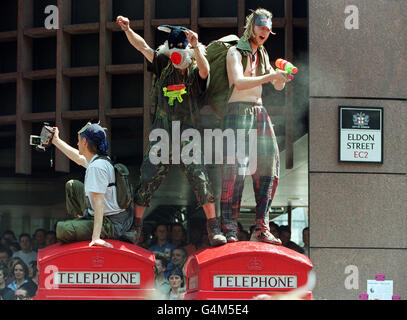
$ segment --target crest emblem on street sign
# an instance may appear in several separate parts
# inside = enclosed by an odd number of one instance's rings
[[[353,122],[355,127],[359,128],[368,126],[370,120],[369,116],[362,112],[361,112],[353,115]]]

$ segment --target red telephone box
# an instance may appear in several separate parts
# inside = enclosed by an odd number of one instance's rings
[[[78,242],[70,244],[57,244],[38,251],[39,285],[35,299],[42,300],[48,299],[55,300],[79,300],[148,299],[154,294],[154,272],[155,258],[152,252],[131,244],[114,240],[108,240],[115,247],[109,248],[98,246],[89,247],[89,241]]]
[[[279,294],[290,291],[303,286],[307,283],[309,273],[313,267],[311,262],[307,256],[281,246],[249,241],[242,241],[224,245],[219,247],[206,249],[190,256],[187,261],[184,268],[187,279],[187,291],[184,299],[197,300],[236,299],[251,299],[260,294]],[[302,299],[311,299],[313,294],[309,291]]]

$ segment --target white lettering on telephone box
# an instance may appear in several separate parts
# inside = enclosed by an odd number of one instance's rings
[[[286,289],[292,289],[297,288],[297,276],[291,275],[214,275],[213,280],[213,285],[214,289],[219,288],[248,289],[252,288],[271,289],[283,288]]]
[[[54,273],[54,281],[57,285],[66,287],[69,286],[135,286],[140,286],[140,272],[84,272],[64,271],[59,271]]]

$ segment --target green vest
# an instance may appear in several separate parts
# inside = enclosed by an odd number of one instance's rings
[[[259,76],[267,74],[269,74],[271,69],[271,65],[269,61],[269,57],[267,52],[264,46],[259,46],[261,47],[258,47],[259,56],[259,60],[258,65],[256,71],[256,75]],[[245,38],[241,37],[236,46],[239,51],[242,55],[243,59],[247,61],[247,56],[251,55],[252,49],[249,41],[244,39]],[[248,63],[243,63],[243,67],[246,68],[247,64]],[[243,60],[241,61],[244,62]]]

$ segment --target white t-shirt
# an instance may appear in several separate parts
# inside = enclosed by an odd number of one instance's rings
[[[94,216],[94,204],[92,198],[91,193],[100,193],[104,194],[104,216],[114,215],[126,210],[120,208],[117,202],[116,190],[116,186],[112,186],[108,187],[109,184],[115,182],[115,176],[114,167],[110,163],[110,162],[104,159],[93,160],[99,155],[95,155],[89,163],[85,160],[87,166],[84,183],[85,195],[90,202],[91,208],[88,209],[90,215]]]

